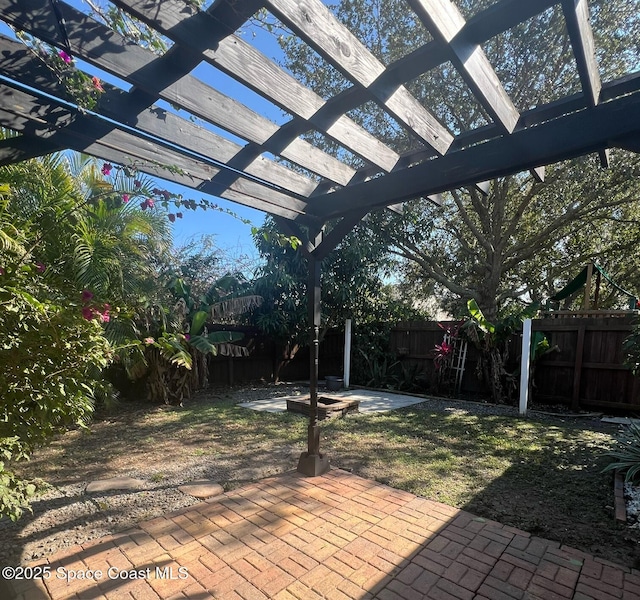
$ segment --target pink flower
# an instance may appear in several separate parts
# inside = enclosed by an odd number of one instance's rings
[[[109,314],[105,313],[104,313],[100,315],[101,319],[101,321],[105,323],[110,321],[110,317]]]
[[[176,215],[172,213],[169,213],[168,216],[168,218],[172,223],[175,222],[176,218]]]
[[[43,263],[39,262],[36,263],[36,268],[39,273],[44,273],[46,269],[46,267]]]
[[[153,208],[154,206],[154,200],[150,198],[148,198],[146,202],[147,202],[147,206],[150,208]]]
[[[129,195],[125,193],[126,194],[122,194],[122,201],[125,203],[129,202],[130,198],[130,196]]]
[[[92,320],[94,312],[92,308],[87,306],[86,306],[82,308],[82,316],[87,320]]]
[[[104,163],[102,167],[101,172],[104,176],[106,176],[110,175],[111,171],[114,167],[109,163]]]
[[[61,50],[58,54],[58,55],[66,64],[70,64],[72,61],[72,57],[63,50]]]
[[[150,345],[155,343],[155,341],[153,337],[148,337],[143,340],[145,344]]]
[[[2,276],[6,274],[6,273],[5,269],[0,267],[0,276]]]
[[[188,341],[189,341],[191,336],[189,335],[191,334],[186,333],[185,335],[184,333],[185,340]]]
[[[98,77],[94,76],[93,78],[92,76],[92,83],[95,89],[101,92],[104,92],[100,79]]]
[[[94,295],[90,290],[86,289],[84,291],[83,289],[81,296],[83,304],[91,300],[94,296]]]

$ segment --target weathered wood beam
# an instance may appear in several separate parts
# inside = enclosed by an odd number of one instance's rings
[[[465,35],[469,40],[479,44],[483,43],[499,34],[520,24],[544,12],[555,5],[559,4],[561,0],[528,0],[524,2],[520,0],[499,0],[484,10],[471,17],[465,25]]]
[[[544,105],[525,111],[521,114],[519,128],[529,128],[556,119],[565,115],[585,109],[588,105],[583,94],[579,92]],[[619,98],[626,94],[632,94],[640,91],[640,72],[636,72],[624,76],[615,80],[603,83],[600,95],[600,103]],[[459,134],[454,143],[451,152],[457,152],[469,146],[480,144],[484,141],[499,137],[500,132],[495,124],[491,124]],[[399,164],[399,169],[433,158],[434,154],[426,149],[409,151],[402,155]],[[375,174],[372,170],[367,168],[358,170],[359,182]]]
[[[640,93],[635,93],[602,103],[595,107],[566,115],[528,129],[516,131],[506,138],[497,138],[400,171],[328,194],[324,199],[318,216],[324,219],[333,218],[352,210],[367,209],[372,210],[422,195],[436,193],[530,169],[542,163],[552,163],[597,151],[612,144],[617,138],[640,135]]]
[[[209,158],[213,159],[212,164],[225,163],[239,171],[244,170],[249,174],[298,195],[307,196],[311,195],[317,186],[316,182],[266,158],[252,156],[245,160],[235,160],[242,156],[243,147],[154,105],[137,113],[135,121],[136,129],[180,147],[188,154],[199,154],[205,162]],[[0,74],[58,97],[64,97],[64,91],[57,77],[22,44],[0,34]],[[105,83],[103,85],[105,92],[100,96],[96,111],[118,122],[126,124],[131,122],[130,101],[128,94]]]
[[[322,260],[341,243],[344,238],[349,234],[366,215],[368,211],[366,209],[357,211],[344,216],[329,232],[324,235],[320,243],[312,250],[311,254],[318,260]]]
[[[619,148],[636,153],[640,153],[640,135],[636,135],[634,136],[624,136],[613,141],[612,146]]]
[[[66,148],[46,139],[30,137],[23,135],[0,140],[0,166],[5,166],[60,151]]]
[[[477,99],[494,121],[501,125],[505,133],[511,133],[518,123],[519,113],[504,88],[480,45],[468,39],[463,32],[466,23],[458,8],[449,0],[409,0],[410,5],[435,39],[448,47],[450,59]]]
[[[132,119],[149,104],[148,96],[140,98],[140,90],[154,97],[158,97],[236,135],[260,146],[262,150],[282,157],[341,185],[348,183],[355,173],[353,169],[301,139],[287,140],[277,147],[269,142],[278,131],[278,126],[236,101],[190,75],[179,78],[171,85],[159,88],[158,83],[172,77],[166,71],[173,69],[177,75],[182,73],[180,66],[169,64],[151,52],[128,42],[116,33],[65,3],[57,2],[65,21],[71,49],[76,56],[127,81],[137,88],[132,96],[130,110]],[[10,24],[54,45],[61,46],[60,30],[47,0],[0,0],[0,17]]]
[[[589,10],[587,0],[563,0],[562,5],[567,27],[576,61],[584,95],[587,99],[590,106],[598,105],[600,92],[602,86],[595,51],[595,45],[589,18]]]
[[[238,179],[229,190],[220,190],[209,180],[219,171],[209,165],[183,156],[154,142],[143,139],[89,114],[82,114],[50,99],[0,84],[0,125],[29,136],[47,139],[55,136],[55,143],[71,149],[125,165],[132,165],[142,171],[163,179],[211,194],[218,195],[256,209],[283,216],[290,219],[305,221],[306,203],[248,180]],[[162,164],[177,168],[174,172],[164,169]]]
[[[530,0],[526,2],[519,0],[502,0],[468,20],[461,33],[472,42],[480,44],[522,22],[537,15],[551,7],[558,4],[560,0]],[[385,71],[378,79],[378,84],[382,89],[391,88],[409,81],[449,60],[449,52],[446,44],[436,41],[432,41],[388,65]],[[368,90],[359,85],[354,85],[328,100],[325,106],[328,112],[335,114],[346,113],[371,99]],[[499,135],[500,131],[495,127],[485,130],[492,135]]]
[[[340,71],[350,80],[368,89],[380,105],[411,133],[441,154],[445,154],[454,139],[447,129],[430,113],[402,86],[383,88],[376,82],[386,69],[377,59],[348,29],[338,22],[328,9],[318,0],[266,0],[265,5],[284,23]]]
[[[321,111],[326,102],[311,90],[307,88],[252,46],[237,36],[229,36],[212,45],[205,34],[198,33],[207,31],[213,19],[205,12],[199,12],[185,20],[184,3],[178,0],[165,0],[152,4],[144,0],[116,0],[113,2],[131,14],[152,26],[178,44],[201,53],[205,60],[290,113],[308,122],[308,129],[316,129],[332,138],[348,150],[386,171],[390,171],[398,160],[399,155],[344,115],[333,115],[328,123]]]

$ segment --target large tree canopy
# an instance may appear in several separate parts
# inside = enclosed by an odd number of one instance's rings
[[[458,189],[444,195],[442,208],[422,199],[407,203],[402,219],[388,212],[376,214],[370,221],[370,230],[382,237],[402,263],[407,281],[438,296],[444,306],[456,313],[473,296],[490,319],[513,300],[540,300],[571,275],[575,266],[596,258],[618,279],[637,269],[634,255],[628,251],[640,242],[640,229],[635,226],[639,209],[640,165],[635,155],[612,151],[608,170],[597,167],[597,158],[587,157],[547,167],[545,182],[520,174],[493,181],[487,188]],[[483,47],[516,107],[522,112],[581,89],[562,12],[557,6],[489,40]],[[372,4],[358,0],[345,0],[334,8],[336,16],[361,37],[385,65],[406,55],[430,37],[403,3],[381,0]],[[633,68],[639,58],[640,14],[638,2],[593,0],[590,4],[600,75],[605,82]],[[406,84],[414,95],[454,132],[484,125],[490,120],[450,62]],[[325,98],[336,93],[345,84],[340,74],[326,67],[322,59],[294,37],[285,37],[283,43],[288,68]],[[349,114],[401,153],[411,148],[411,142],[401,127],[369,104]],[[456,3],[468,19],[492,2],[463,0]]]

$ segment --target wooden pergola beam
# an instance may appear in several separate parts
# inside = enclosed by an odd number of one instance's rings
[[[598,105],[600,92],[602,86],[595,51],[595,44],[589,18],[589,10],[587,0],[563,0],[562,5],[567,27],[573,50],[584,95],[590,106]]]
[[[349,182],[355,173],[354,169],[299,138],[285,141],[276,147],[271,142],[278,130],[277,125],[232,98],[225,95],[191,75],[183,75],[182,67],[165,62],[150,51],[129,43],[121,36],[63,2],[57,2],[64,18],[71,49],[75,55],[98,67],[123,79],[135,87],[129,109],[131,120],[135,122],[135,115],[149,106],[151,98],[157,97],[233,134],[256,144],[262,148],[261,152],[268,152],[278,155],[343,186]],[[63,46],[59,28],[47,0],[22,0],[18,7],[13,0],[0,0],[0,16],[12,25],[54,45]],[[174,78],[175,82],[165,87],[158,84]],[[141,89],[148,95],[140,99]]]
[[[449,0],[408,0],[411,6],[434,38],[447,47],[449,55],[454,65],[477,99],[493,120],[501,126],[504,132],[511,133],[518,123],[519,114],[482,49],[479,44],[471,40],[464,34],[465,20],[456,6]]]
[[[137,129],[159,139],[180,147],[186,152],[199,154],[204,157],[214,159],[212,164],[225,163],[235,169],[244,169],[246,173],[301,196],[310,196],[317,186],[316,182],[275,162],[259,156],[253,156],[244,161],[235,161],[243,152],[243,147],[157,106],[152,105],[136,114],[135,125]],[[0,74],[15,79],[19,78],[27,85],[54,95],[63,96],[64,92],[58,79],[20,43],[0,35]],[[100,96],[97,108],[101,114],[120,123],[131,123],[130,102],[130,95],[105,83],[105,93]]]
[[[390,171],[398,160],[398,154],[344,115],[334,115],[329,119],[323,116],[324,100],[307,88],[248,43],[238,36],[230,35],[214,44],[209,43],[206,32],[214,19],[206,12],[195,12],[188,20],[189,27],[184,26],[184,3],[177,0],[161,0],[153,5],[143,0],[114,0],[114,3],[137,18],[151,25],[178,44],[195,52],[201,52],[204,60],[258,93],[273,103],[306,122],[306,129],[315,129],[327,135],[351,152],[386,171]],[[234,2],[232,6],[242,6],[244,2]]]
[[[0,140],[0,166],[4,166],[39,157],[66,149],[65,147],[46,139],[25,136],[24,134],[18,136],[10,137]]]
[[[534,168],[542,163],[552,163],[599,151],[625,136],[640,135],[640,91],[633,94],[616,98],[591,109],[565,115],[528,129],[517,131],[506,138],[496,138],[460,151],[453,152],[439,159],[425,162],[406,170],[394,172],[376,180],[370,180],[329,194],[324,198],[319,216],[324,219],[337,217],[350,210],[367,209],[371,210],[426,194],[432,194]]]
[[[307,0],[303,3],[298,3],[292,0],[266,0],[265,5],[283,22],[349,79],[366,88],[379,104],[412,134],[417,136],[441,155],[446,153],[454,138],[447,129],[412,96],[404,86],[382,87],[377,81],[386,69],[371,52],[345,27],[336,20],[328,9],[318,0]]]
[[[193,158],[189,158],[161,145],[157,142],[143,139],[125,130],[120,129],[91,115],[81,113],[69,107],[46,98],[0,83],[0,125],[36,139],[55,139],[55,145],[82,152],[127,166],[133,166],[142,172],[210,194],[218,195],[253,208],[294,220],[313,222],[313,218],[307,218],[308,208],[306,203],[276,190],[271,190],[253,181],[239,178],[230,188],[225,190],[212,183],[211,179],[220,170]],[[162,169],[158,165],[170,165],[172,170]]]
[[[519,127],[526,129],[556,119],[565,115],[585,109],[588,105],[583,93],[579,92],[521,113]],[[600,95],[601,103],[616,99],[624,95],[640,91],[640,72],[635,72],[609,82],[603,83]],[[464,132],[457,136],[451,152],[457,152],[466,148],[500,136],[498,127],[494,123]],[[424,149],[407,152],[401,156],[400,164],[401,168],[433,158],[433,152]],[[375,173],[370,169],[362,169],[357,172],[361,181]]]

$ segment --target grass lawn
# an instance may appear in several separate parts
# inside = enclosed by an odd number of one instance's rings
[[[413,493],[496,520],[628,566],[636,566],[639,533],[615,525],[613,517],[612,475],[600,473],[609,460],[604,454],[613,444],[616,428],[601,425],[598,421],[550,417],[526,419],[468,412],[465,405],[444,411],[425,404],[389,413],[351,415],[322,423],[322,449],[330,455],[332,465]],[[25,475],[36,475],[53,483],[79,477],[86,479],[119,474],[139,463],[152,471],[152,477],[162,477],[163,471],[204,460],[229,464],[224,485],[231,489],[247,480],[246,468],[259,462],[268,466],[252,478],[291,469],[306,444],[306,419],[298,415],[259,413],[236,406],[243,399],[241,390],[219,395],[205,394],[182,408],[126,407],[115,417],[95,421],[89,432],[73,431],[57,439],[50,448],[36,454],[22,469]]]

